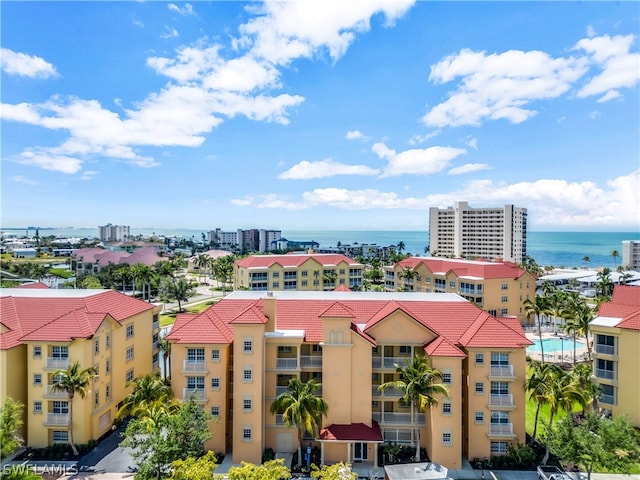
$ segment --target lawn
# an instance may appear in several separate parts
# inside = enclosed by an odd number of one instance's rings
[[[538,420],[538,426],[536,435],[539,440],[546,432],[546,425],[548,424],[550,416],[550,407],[547,405],[543,405],[540,409]],[[527,397],[526,412],[526,431],[529,435],[533,434],[536,409],[536,403]],[[556,413],[554,420],[554,424],[558,421],[564,418],[567,415],[562,409]],[[581,411],[580,405],[576,404],[573,410],[575,412]]]
[[[185,313],[200,313],[206,309],[213,304],[217,302],[217,298],[216,300],[212,300],[201,303],[185,308]],[[161,314],[159,320],[161,328],[169,326],[174,323],[176,318],[177,312],[170,312]]]

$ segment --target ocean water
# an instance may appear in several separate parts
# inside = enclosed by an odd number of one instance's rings
[[[606,266],[615,270],[622,262],[622,240],[640,240],[640,232],[545,232],[529,231],[527,241],[527,254],[536,260],[537,264],[568,268],[579,267],[597,268]],[[356,231],[342,230],[338,231],[324,230],[313,231],[305,230],[282,230],[282,237],[298,241],[316,241],[323,247],[334,247],[339,242],[343,244],[365,243],[383,246],[396,245],[402,241],[405,246],[405,252],[417,256],[425,255],[425,248],[428,243],[428,231]],[[131,227],[131,235],[150,235],[181,236],[199,241],[211,229],[185,229],[141,228]],[[95,238],[98,233],[98,228],[62,228],[52,229],[40,228],[39,235],[73,236],[83,238]],[[3,229],[6,234],[13,233],[23,235],[28,232],[29,236],[35,236],[35,230],[17,229]],[[621,255],[615,260],[611,255],[612,250],[617,250]],[[590,262],[586,263],[581,260],[585,257],[590,257]]]

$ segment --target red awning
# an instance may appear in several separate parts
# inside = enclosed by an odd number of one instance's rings
[[[363,423],[339,424],[333,424],[325,428],[321,429],[318,440],[323,441],[334,441],[373,442],[383,442],[382,434],[378,423],[374,421],[370,427]]]

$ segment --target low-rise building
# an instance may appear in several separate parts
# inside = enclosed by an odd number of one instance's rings
[[[509,445],[525,442],[525,348],[530,344],[516,319],[496,318],[455,294],[431,294],[335,291],[331,292],[266,292],[235,291],[200,314],[179,315],[167,338],[172,344],[172,386],[175,397],[185,399],[194,394],[217,421],[210,423],[213,436],[204,447],[220,452],[231,450],[234,464],[243,460],[259,464],[265,447],[278,452],[294,452],[298,446],[296,430],[286,426],[280,413],[270,414],[271,403],[285,391],[291,378],[321,381],[321,395],[328,404],[328,413],[317,433],[302,440],[321,448],[321,462],[349,461],[378,466],[378,446],[385,442],[414,445],[419,442],[431,460],[452,468],[461,468],[463,459],[506,454]],[[413,412],[398,389],[379,390],[380,384],[401,379],[395,368],[417,354],[423,355],[429,366],[440,371],[449,396],[437,395],[438,404],[425,412]],[[414,435],[416,422],[419,426],[419,438]]]
[[[476,304],[493,315],[502,317],[513,316],[523,322],[527,320],[523,305],[526,300],[535,298],[536,281],[533,275],[511,262],[498,262],[476,261],[435,257],[409,257],[391,266],[385,267],[385,289],[389,291],[400,290],[416,292],[455,293]]]
[[[234,267],[234,289],[261,290],[265,291],[290,290],[313,291],[321,290],[333,290],[339,287],[345,287],[353,290],[358,289],[362,283],[363,273],[363,265],[341,254],[320,254],[316,253],[300,254],[289,253],[280,255],[255,255],[236,260]]]
[[[597,317],[591,323],[591,331],[593,338],[593,379],[602,388],[602,393],[598,400],[598,406],[607,410],[614,416],[625,414],[636,427],[640,429],[640,287],[634,286],[616,285],[610,302],[604,302],[600,304]]]
[[[75,442],[81,444],[100,437],[111,429],[119,404],[127,394],[127,384],[135,378],[158,370],[159,307],[111,290],[62,290],[43,288],[39,284],[29,288],[0,289],[1,320],[0,333],[0,400],[3,404],[8,396],[24,404],[23,435],[26,446],[38,447],[67,442],[72,420]],[[93,366],[97,368],[98,374],[84,399],[77,394],[72,401],[66,393],[51,389],[57,370],[66,368],[78,361],[82,369]],[[73,402],[73,419],[70,418],[70,401]]]

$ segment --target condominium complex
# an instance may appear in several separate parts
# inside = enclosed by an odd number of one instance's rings
[[[167,338],[172,342],[172,386],[175,397],[185,399],[194,395],[216,419],[210,426],[213,436],[204,447],[223,453],[231,450],[234,464],[243,460],[259,464],[265,447],[278,452],[294,452],[298,445],[296,429],[286,426],[280,412],[270,413],[270,406],[278,395],[286,391],[289,380],[296,377],[305,382],[313,378],[322,384],[320,395],[329,405],[320,430],[302,440],[321,448],[321,462],[349,461],[378,465],[378,447],[383,441],[424,446],[430,459],[451,468],[461,468],[463,458],[489,457],[506,453],[510,444],[525,443],[525,351],[529,343],[516,319],[496,318],[455,294],[442,294],[334,291],[330,292],[265,292],[235,291],[200,314],[180,314]],[[395,368],[417,354],[423,355],[430,366],[439,370],[450,394],[437,396],[438,404],[425,412],[412,412],[410,405],[402,401],[399,389],[378,390],[380,384],[401,379]],[[419,426],[419,437],[414,436],[416,421]]]
[[[499,208],[470,208],[467,202],[456,202],[455,206],[442,209],[435,207],[430,208],[429,231],[429,249],[432,254],[439,256],[468,257],[477,257],[489,260],[497,259],[515,262],[522,262],[526,256],[527,220],[527,209],[509,205]]]
[[[635,270],[640,271],[640,240],[628,240],[622,242],[622,266],[626,269]]]
[[[68,442],[72,420],[75,442],[81,444],[100,437],[111,429],[120,403],[128,392],[125,385],[135,378],[156,371],[158,367],[158,307],[111,290],[59,290],[25,287],[0,289],[1,320],[0,339],[0,400],[3,404],[8,396],[24,404],[22,435],[26,446],[37,447]],[[78,361],[81,369],[95,366],[99,375],[92,382],[85,399],[77,395],[71,400],[65,392],[54,391],[51,387],[56,381],[55,371],[66,368]],[[73,401],[73,418],[69,417]]]
[[[116,225],[109,224],[102,226],[98,226],[98,237],[100,241],[107,242],[117,242],[126,241],[130,236],[130,226]]]
[[[432,292],[439,293],[455,293],[474,303],[495,316],[505,317],[509,316],[516,317],[524,324],[527,319],[523,304],[526,300],[535,298],[536,282],[534,277],[527,271],[510,262],[494,262],[451,259],[436,257],[409,257],[391,266],[385,267],[385,290],[390,291]]]
[[[363,265],[341,254],[290,254],[279,255],[258,255],[250,256],[237,260],[234,266],[234,284],[236,289],[261,290],[301,290],[305,291],[316,290],[333,290],[339,287],[345,287],[351,289],[358,289],[362,283]]]
[[[272,244],[278,241],[281,237],[281,230],[251,229],[248,230],[238,229],[234,232],[224,232],[219,228],[208,232],[208,241],[224,249],[236,249],[245,252],[266,252],[272,249]]]
[[[610,302],[601,303],[598,310],[598,317],[591,322],[591,330],[594,340],[593,364],[594,380],[602,388],[602,393],[598,400],[598,406],[609,411],[614,416],[625,414],[636,427],[640,429],[640,287],[632,286],[616,285]]]

